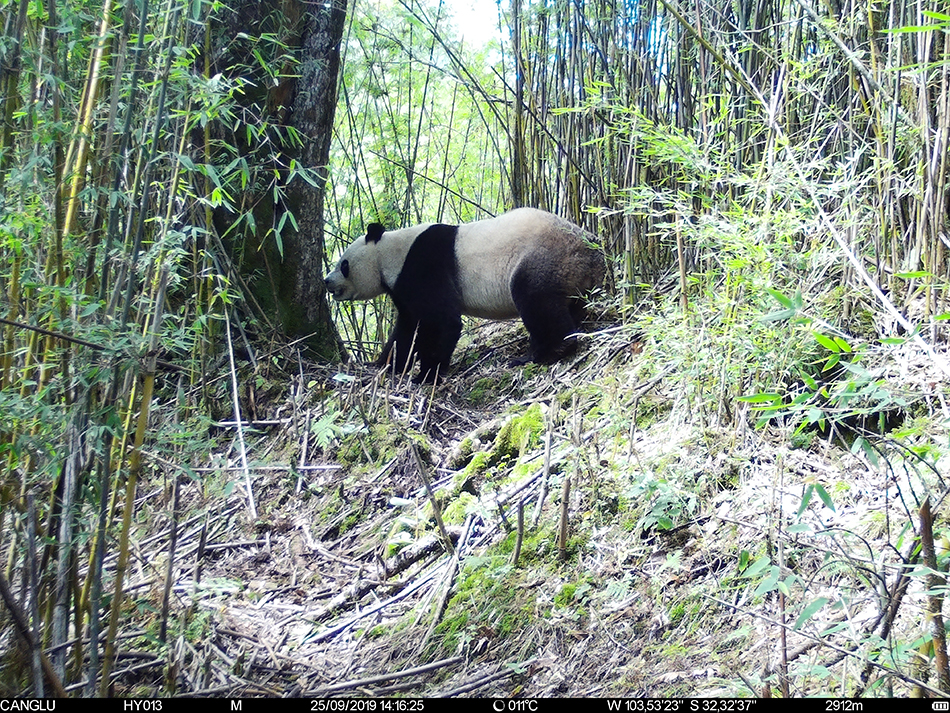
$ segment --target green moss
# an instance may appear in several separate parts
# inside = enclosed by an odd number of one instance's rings
[[[443,515],[443,521],[447,524],[462,524],[467,516],[469,507],[478,500],[471,493],[463,492],[445,508]]]
[[[556,562],[556,556],[557,528],[555,524],[524,533],[519,560],[519,567],[529,566],[534,563],[542,565]],[[498,548],[501,553],[509,555],[513,552],[517,537],[517,532],[511,532],[499,543]]]
[[[577,585],[573,583],[569,583],[564,585],[555,597],[554,602],[555,606],[560,607],[566,607],[573,601]]]
[[[474,443],[472,437],[467,437],[459,444],[457,461],[458,465],[469,460],[472,456],[474,449]]]
[[[373,424],[367,428],[364,428],[346,437],[341,443],[337,453],[337,459],[344,466],[371,464],[393,457],[397,451],[397,445],[401,439],[398,430],[379,424]]]
[[[336,453],[337,460],[343,465],[351,467],[365,465],[375,466],[396,456],[405,448],[408,438],[416,444],[420,457],[425,461],[429,459],[430,445],[423,435],[413,432],[406,432],[387,423],[374,423],[350,434],[343,439]]]
[[[462,475],[466,477],[483,474],[494,462],[491,452],[482,451],[475,454],[467,466],[462,472]]]
[[[525,364],[521,371],[522,377],[526,380],[532,379],[541,374],[547,373],[549,370],[549,366],[534,362],[530,362]]]
[[[514,634],[531,625],[533,617],[533,599],[528,589],[518,586],[517,574],[507,562],[507,557],[495,555],[470,559],[464,568],[459,580],[459,591],[450,601],[444,618],[437,628],[433,640],[448,653],[456,651],[460,643],[474,636],[477,630],[490,629],[499,638]]]
[[[477,380],[470,389],[468,395],[467,400],[471,405],[478,406],[488,403],[495,399],[497,393],[506,391],[510,388],[512,381],[512,375],[510,371],[502,372],[498,379],[486,377]]]
[[[354,511],[347,515],[340,524],[339,533],[341,535],[345,533],[357,525],[361,521],[363,513],[361,509],[357,511]]]
[[[686,603],[682,601],[674,605],[669,614],[669,619],[670,621],[669,628],[674,628],[678,626],[685,616],[686,612]]]
[[[455,476],[454,486],[456,492],[465,491],[475,494],[479,492],[484,481],[490,479],[492,470],[497,466],[499,471],[509,469],[511,461],[516,460],[538,445],[545,426],[540,404],[534,404],[522,413],[512,416],[501,428],[496,435],[493,445],[490,450],[475,453],[464,469]],[[524,464],[510,470],[513,478],[521,478],[530,473],[531,467]],[[473,447],[469,442],[468,449]]]
[[[544,428],[544,421],[540,405],[536,402],[523,414],[510,419],[497,434],[493,450],[496,463],[504,458],[516,458],[521,456],[530,448],[537,446]]]
[[[511,472],[510,481],[518,481],[528,476],[537,467],[527,463],[518,463]]]
[[[445,617],[436,629],[437,635],[441,638],[443,647],[446,651],[453,652],[457,649],[460,642],[465,636],[465,632],[469,622],[469,616],[467,612],[463,611],[456,611],[454,615]]]
[[[569,411],[574,408],[575,400],[579,412],[586,412],[592,405],[600,402],[603,394],[603,390],[601,386],[597,384],[588,384],[574,388],[565,390],[558,393],[556,397],[561,408]]]

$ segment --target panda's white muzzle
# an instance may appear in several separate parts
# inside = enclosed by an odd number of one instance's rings
[[[328,292],[338,301],[344,301],[347,299],[346,292],[346,285],[341,275],[337,275],[337,270],[327,276],[324,281]]]

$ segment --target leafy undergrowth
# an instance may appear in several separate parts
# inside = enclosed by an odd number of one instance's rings
[[[724,365],[725,353],[740,353],[658,307],[632,327],[605,326],[589,335],[574,360],[549,367],[506,365],[525,346],[523,331],[510,325],[481,326],[458,356],[455,374],[435,391],[361,368],[305,373],[299,396],[274,399],[272,419],[245,434],[258,521],[251,522],[233,432],[221,432],[218,441],[231,444],[208,457],[217,472],[182,485],[182,511],[208,514],[201,574],[193,566],[204,515],[197,514],[180,536],[170,651],[161,658],[175,665],[175,693],[214,695],[733,696],[790,695],[907,695],[930,676],[924,580],[917,553],[917,509],[928,492],[942,493],[942,391],[916,389],[903,402],[900,432],[859,435],[828,409],[823,425],[795,406],[792,394],[721,401],[723,383],[756,365]],[[928,367],[897,348],[877,360],[884,370],[906,357],[904,383],[928,381]],[[132,585],[140,612],[155,609],[153,560]],[[149,685],[133,667],[125,677],[129,692],[162,685],[157,670]],[[428,479],[443,522],[440,529],[420,469]],[[166,547],[160,534],[147,545],[157,553]],[[938,540],[943,526],[941,500],[936,501]]]

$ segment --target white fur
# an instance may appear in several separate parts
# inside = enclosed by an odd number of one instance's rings
[[[531,208],[520,208],[497,217],[459,225],[455,245],[459,284],[462,295],[463,314],[496,320],[517,318],[519,314],[512,297],[511,280],[522,261],[533,252],[563,245],[567,234],[586,235],[572,224],[549,213]],[[325,279],[328,289],[337,301],[372,299],[394,286],[402,270],[407,255],[414,242],[432,224],[424,224],[403,229],[385,232],[379,241],[367,243],[365,236],[358,239],[345,250],[335,268]],[[344,278],[340,267],[345,259],[349,262],[349,276]],[[584,243],[579,239],[569,250],[585,250]]]
[[[346,248],[333,271],[328,275],[325,281],[328,289],[337,301],[368,300],[381,295],[388,288],[392,288],[401,272],[408,252],[418,235],[428,228],[431,223],[398,230],[385,232],[379,242],[367,242],[365,234]],[[349,262],[349,275],[345,278],[341,269],[344,260]]]
[[[544,218],[550,215],[533,209],[520,209],[495,218],[459,225],[456,243],[456,253],[464,314],[487,319],[511,319],[519,316],[511,294],[511,278],[525,254],[537,247],[537,241],[533,239],[537,233],[538,226],[536,222],[539,216]]]

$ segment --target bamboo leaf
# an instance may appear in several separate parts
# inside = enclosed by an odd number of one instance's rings
[[[801,614],[799,614],[792,628],[796,631],[802,628],[808,620],[812,618],[816,614],[831,600],[826,597],[819,597],[803,609]]]
[[[796,514],[797,517],[800,517],[807,508],[814,490],[814,486],[812,484],[808,484],[806,487],[802,497],[800,506]]]
[[[780,292],[771,288],[765,288],[767,292],[783,306],[786,310],[797,311],[797,306],[793,300]]]
[[[742,574],[743,577],[748,578],[754,577],[771,565],[771,562],[768,557],[760,557],[753,562],[749,566]]]
[[[815,484],[815,491],[826,507],[834,513],[835,509],[832,499],[824,487],[819,484]]]
[[[813,336],[817,342],[828,350],[836,354],[842,350],[835,340],[818,332],[812,332]]]
[[[777,400],[781,400],[781,395],[773,392],[764,392],[740,397],[736,400],[740,402],[757,404],[762,403],[773,403]]]
[[[758,597],[779,588],[780,571],[779,567],[772,565],[768,574],[759,584],[753,592],[753,597]]]
[[[764,323],[778,321],[783,321],[794,317],[798,314],[798,310],[794,308],[790,309],[782,310],[770,313],[761,317],[760,316],[760,321]]]

